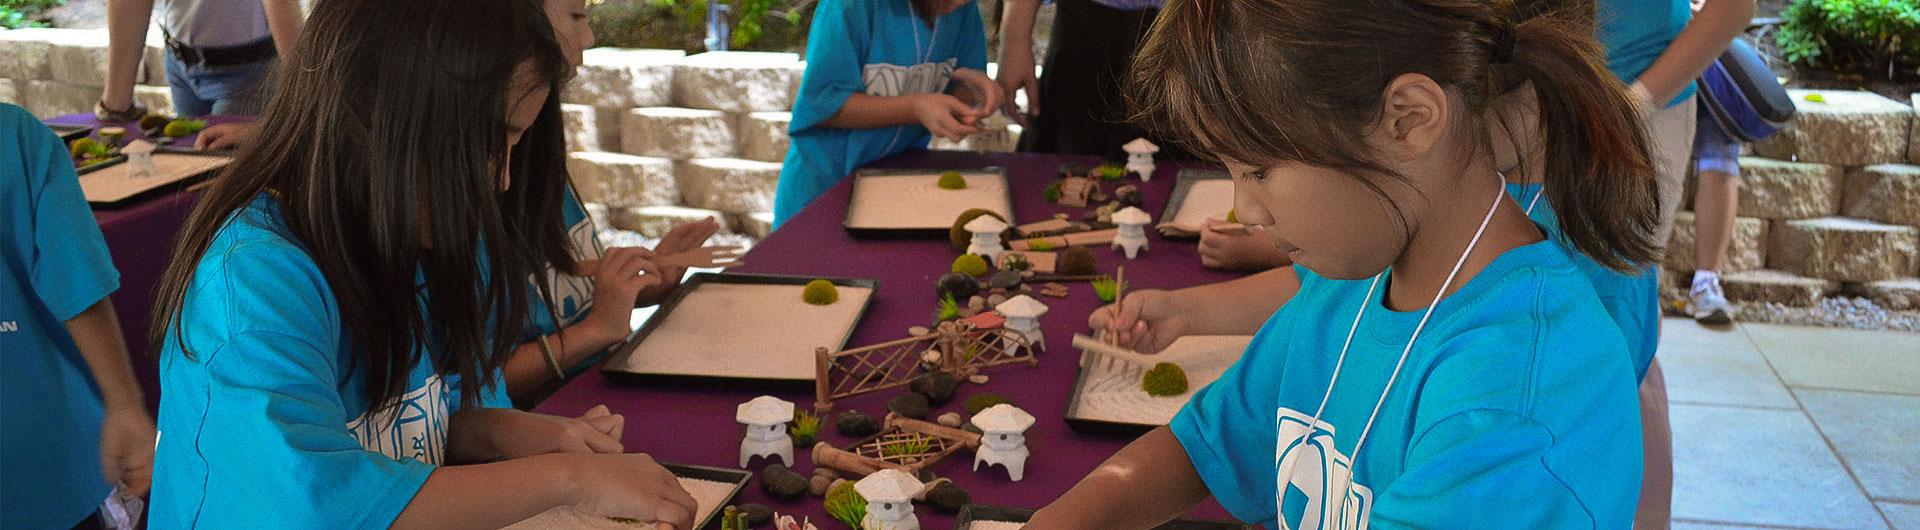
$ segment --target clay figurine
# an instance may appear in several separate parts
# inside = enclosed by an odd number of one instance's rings
[[[1024,465],[1030,453],[1024,442],[1024,432],[1035,423],[1035,418],[1028,413],[1012,405],[1002,404],[985,409],[970,420],[983,431],[982,444],[977,450],[974,470],[978,471],[981,464],[1001,465],[1006,468],[1012,481],[1019,482],[1023,477]]]
[[[965,251],[969,254],[984,256],[988,262],[997,262],[1000,255],[1005,249],[1001,239],[1000,234],[1008,229],[1007,223],[991,216],[978,216],[963,227],[971,234],[971,243]]]
[[[1128,172],[1137,174],[1143,182],[1149,181],[1156,167],[1153,156],[1160,151],[1159,147],[1144,138],[1137,138],[1121,147],[1128,155],[1128,160],[1126,166]]]
[[[1008,319],[1003,327],[1020,333],[1027,338],[1030,344],[1038,350],[1044,351],[1045,347],[1044,336],[1037,319],[1049,310],[1046,305],[1026,295],[1018,295],[995,307],[996,311]]]
[[[792,438],[786,431],[786,423],[794,419],[795,404],[770,396],[761,396],[737,406],[736,421],[748,426],[747,433],[741,444],[740,457],[740,468],[747,468],[751,458],[758,456],[771,458],[777,455],[785,465],[792,466],[795,462],[792,452]]]
[[[153,176],[157,172],[152,156],[157,146],[151,142],[142,139],[131,141],[120,151],[127,156],[130,177],[140,178]]]
[[[1125,256],[1129,259],[1134,259],[1140,251],[1148,248],[1149,243],[1144,231],[1146,226],[1152,222],[1151,216],[1141,209],[1134,207],[1128,207],[1113,214],[1112,219],[1118,226],[1118,234],[1113,241],[1111,247],[1123,250]]]
[[[919,521],[913,512],[912,499],[923,489],[923,484],[913,476],[897,469],[888,468],[871,474],[854,484],[855,489],[867,502],[867,512],[860,525],[862,530],[920,530]]]

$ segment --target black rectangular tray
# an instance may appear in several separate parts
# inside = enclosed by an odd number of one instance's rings
[[[955,530],[968,530],[974,521],[987,521],[1025,523],[1033,516],[1035,510],[1002,506],[970,504],[962,508],[955,523]],[[1252,530],[1253,526],[1230,522],[1204,521],[1185,519],[1178,519],[1156,527],[1154,530]]]
[[[678,287],[638,331],[618,346],[601,364],[603,375],[612,380],[641,383],[681,382],[699,384],[715,384],[745,382],[798,389],[811,389],[815,383],[811,380],[797,380],[738,377],[637,373],[610,368],[632,353],[667,317],[680,302],[702,284],[804,285],[814,279],[825,279],[837,286],[867,288],[878,294],[879,284],[878,280],[786,275],[702,272],[695,274]],[[857,321],[833,348],[842,349],[858,326]],[[869,296],[858,311],[862,321],[872,304],[873,296]]]
[[[190,187],[205,181],[220,172],[225,167],[150,189],[116,201],[104,202],[89,201],[90,205],[97,208],[113,209],[118,206],[134,204],[150,198]],[[227,158],[233,158],[232,152],[214,152],[162,146],[156,149],[156,153]],[[117,154],[104,160],[76,169],[76,174],[82,176],[127,162],[127,155]]]
[[[718,527],[716,523],[724,512],[724,507],[735,499],[750,481],[752,474],[746,471],[703,466],[663,463],[660,464],[676,476],[691,479],[733,483],[734,487],[728,496],[728,500],[723,502],[707,518],[695,522],[694,528]]]
[[[1158,220],[1169,222],[1176,218],[1180,207],[1196,182],[1204,180],[1211,180],[1230,179],[1231,175],[1227,171],[1215,169],[1184,168],[1179,171],[1174,189]],[[1171,235],[1161,232],[1162,236],[1172,239],[1196,239],[1198,236],[1189,236],[1177,234]]]
[[[950,224],[937,227],[911,228],[866,228],[854,226],[852,216],[852,202],[856,196],[861,177],[937,173],[952,171],[999,174],[1006,184],[1009,225],[1017,225],[1013,194],[1013,181],[1004,168],[996,166],[972,168],[876,168],[856,170],[851,177],[851,186],[856,190],[849,193],[849,201],[843,214],[843,227],[849,235],[859,238],[879,239],[884,238],[945,238],[949,236],[952,228]]]
[[[68,142],[91,135],[94,129],[93,127],[77,125],[48,125],[64,142]]]

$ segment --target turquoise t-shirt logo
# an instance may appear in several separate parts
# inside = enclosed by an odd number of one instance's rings
[[[1279,493],[1275,501],[1280,523],[1285,530],[1366,530],[1372,503],[1372,492],[1367,486],[1352,483],[1352,457],[1339,452],[1335,445],[1334,427],[1323,420],[1309,428],[1310,416],[1282,406],[1276,413],[1277,442],[1276,451],[1276,482]],[[1329,504],[1328,499],[1343,499],[1337,508]]]

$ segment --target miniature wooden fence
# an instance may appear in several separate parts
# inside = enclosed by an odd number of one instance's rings
[[[891,412],[886,418],[884,431],[845,449],[836,448],[824,442],[815,443],[810,460],[815,464],[862,476],[890,468],[916,475],[921,471],[961,450],[976,450],[982,441],[980,435],[931,423],[901,417]]]
[[[835,399],[906,386],[925,372],[920,369],[927,352],[938,352],[939,358],[928,369],[945,372],[962,381],[984,368],[1019,362],[1037,365],[1033,350],[1025,336],[1018,332],[1005,329],[979,330],[964,322],[948,321],[927,334],[839,352],[831,352],[825,348],[816,349],[816,413],[831,412]]]

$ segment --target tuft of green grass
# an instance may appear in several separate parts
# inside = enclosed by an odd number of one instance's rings
[[[883,446],[882,451],[885,456],[892,457],[910,457],[919,456],[927,453],[930,448],[930,444],[927,440],[921,439],[898,442],[890,445]]]
[[[1126,172],[1123,166],[1112,164],[1105,164],[1097,167],[1093,173],[1099,178],[1109,181],[1115,181],[1119,180],[1125,176]]]
[[[937,321],[942,322],[958,319],[961,315],[960,306],[950,293],[943,296],[936,313]]]
[[[852,481],[848,481],[830,491],[823,502],[823,509],[832,518],[846,524],[852,528],[860,528],[866,513],[867,502],[855,489]]]
[[[1102,275],[1092,281],[1092,285],[1099,299],[1104,303],[1113,303],[1118,293],[1126,287],[1126,285],[1116,281],[1112,276]]]
[[[1054,250],[1055,246],[1053,242],[1046,238],[1034,237],[1027,240],[1029,244],[1029,248],[1034,251],[1041,252],[1046,252]]]
[[[821,426],[821,419],[817,416],[805,410],[798,410],[790,425],[791,434],[797,437],[817,437]]]

